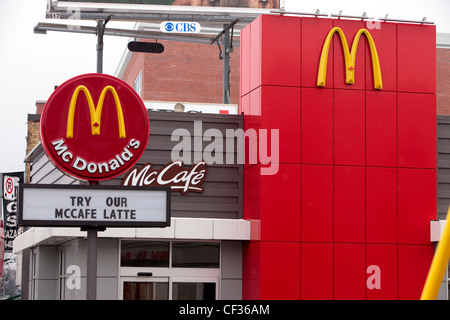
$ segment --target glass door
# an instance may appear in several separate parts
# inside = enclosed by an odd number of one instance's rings
[[[172,300],[216,300],[218,295],[218,289],[217,282],[212,279],[208,282],[196,282],[178,280],[174,279],[175,281],[172,282]],[[198,281],[201,279],[196,279]]]
[[[219,292],[220,276],[220,242],[214,241],[160,241],[134,240],[121,240],[119,291],[119,299],[128,300],[220,300]]]
[[[168,278],[158,278],[144,279],[137,277],[122,278],[120,291],[122,295],[123,300],[169,300],[169,283]]]
[[[122,277],[120,283],[120,295],[119,299],[128,300],[214,300],[218,300],[218,278],[186,277],[152,277],[147,279],[143,279],[139,277]]]

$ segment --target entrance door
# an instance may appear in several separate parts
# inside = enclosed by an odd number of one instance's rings
[[[120,286],[120,294],[119,299],[128,300],[218,300],[218,291],[219,277],[151,277],[151,278],[143,279],[140,277],[121,277]]]
[[[132,277],[128,278],[125,278],[121,280],[122,288],[121,292],[123,300],[169,300],[169,285],[168,278],[153,278],[150,280],[144,280],[137,278]]]
[[[216,300],[218,295],[217,284],[214,280],[207,282],[192,282],[172,281],[172,300]]]

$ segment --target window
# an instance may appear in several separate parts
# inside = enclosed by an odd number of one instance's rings
[[[169,294],[169,290],[168,282],[124,282],[123,287],[123,300],[168,300]]]
[[[216,284],[207,282],[203,283],[187,282],[173,282],[173,295],[172,299],[175,300],[215,300]]]
[[[65,285],[66,281],[65,268],[65,251],[59,251],[58,254],[58,284],[59,290],[58,294],[59,300],[64,300],[65,298]]]
[[[173,249],[172,260],[172,267],[195,268],[219,268],[219,243],[190,242],[174,242],[172,247]]]
[[[31,256],[31,295],[30,299],[33,300],[37,299],[36,298],[37,286],[37,249],[32,249]]]
[[[139,96],[141,96],[142,84],[142,70],[140,70],[140,71],[134,82],[133,86],[134,90],[138,93]]]
[[[145,241],[123,240],[121,243],[121,267],[169,267],[169,254],[171,251],[172,259],[171,267],[178,268],[219,268],[220,246],[218,242],[180,242],[158,241]]]
[[[144,241],[122,241],[121,248],[121,267],[169,267],[169,242],[167,241],[156,242]]]

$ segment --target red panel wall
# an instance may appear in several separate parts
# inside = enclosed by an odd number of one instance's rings
[[[436,157],[435,28],[431,26],[356,21],[352,20],[269,16],[261,16],[243,30],[241,44],[241,109],[244,114],[244,129],[256,131],[260,139],[275,130],[279,132],[279,158],[274,160],[279,170],[269,175],[261,173],[266,164],[246,163],[244,172],[244,218],[252,221],[252,240],[244,245],[243,296],[248,299],[418,299],[433,255],[433,246],[430,242],[429,221],[436,218]],[[355,65],[355,84],[345,84],[345,65],[341,42],[336,34],[331,42],[325,87],[316,87],[318,65],[324,41],[332,27],[341,27],[351,48],[356,31],[366,27],[374,39],[379,56],[384,86],[382,90],[374,90],[372,61],[368,41],[364,35],[360,38]],[[259,151],[247,148],[247,157]]]
[[[398,208],[398,169],[390,167],[367,167],[366,170],[366,240],[367,243],[377,243],[381,244],[386,243],[397,244],[398,234],[398,216],[397,212]]]
[[[334,243],[334,258],[333,273],[334,279],[333,283],[334,293],[334,299],[345,300],[361,300],[365,299],[366,278],[365,269],[365,245],[360,243]]]
[[[302,146],[301,159],[302,163],[321,164],[333,164],[333,90],[326,89],[322,90],[317,90],[314,88],[302,88],[301,101],[301,119],[301,141],[300,145]],[[321,123],[320,129],[316,124]],[[317,108],[317,104],[322,107]]]
[[[301,279],[300,283],[301,291],[301,299],[309,300],[326,299],[328,300],[333,299],[333,243],[328,243],[301,242]]]
[[[365,171],[363,166],[334,166],[334,206],[333,210],[334,234],[334,241],[346,243],[364,243],[365,237]]]
[[[308,242],[333,242],[333,167],[320,165],[302,165],[301,172],[301,193],[300,197],[301,201],[301,241]]]
[[[372,300],[393,300],[398,299],[398,246],[394,244],[387,245],[385,244],[370,244],[366,246],[366,284],[369,283],[366,287],[366,298]],[[376,272],[380,271],[379,278]],[[373,265],[375,267],[368,268]]]
[[[365,99],[366,115],[365,119],[366,127],[366,166],[378,166],[397,167],[397,96],[396,92],[382,91],[366,91]]]
[[[341,165],[364,165],[365,159],[365,98],[364,91],[342,90],[334,90],[334,164]]]

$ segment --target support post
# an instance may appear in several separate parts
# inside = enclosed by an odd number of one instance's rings
[[[87,282],[86,297],[87,300],[96,300],[97,296],[97,242],[98,230],[93,228],[87,230],[87,277],[86,284]]]
[[[220,53],[220,57],[223,61],[223,104],[231,104],[230,91],[230,54],[233,49],[233,43],[232,45],[234,29],[235,24],[239,22],[239,19],[235,19],[231,24],[225,25],[223,30],[215,37],[211,40],[210,44],[217,43]],[[222,37],[223,44],[223,49],[221,49],[219,41]]]
[[[112,15],[105,20],[97,20],[97,45],[96,49],[97,53],[97,73],[102,73],[103,71],[103,51],[104,41],[103,41],[105,29],[106,25],[112,17]]]
[[[224,26],[225,30],[223,42],[223,103],[225,104],[229,104],[231,103],[230,92],[230,47],[230,30],[226,25]]]
[[[102,73],[103,67],[103,38],[105,26],[106,23],[104,24],[103,20],[98,20],[97,23],[97,44],[96,48],[97,54],[97,73]]]
[[[82,227],[80,231],[87,231],[87,264],[86,273],[87,271],[86,280],[86,300],[97,300],[97,249],[98,231],[103,231],[107,228],[99,226],[90,226],[88,227]],[[98,181],[89,181],[89,185],[99,185]]]
[[[87,231],[87,276],[86,283],[87,281],[86,296],[87,300],[97,300],[97,247],[98,231],[103,231],[106,229],[98,226],[94,226],[87,228],[82,228],[81,231]],[[103,73],[103,39],[105,27],[107,23],[111,17],[105,20],[97,20],[97,44],[96,48],[97,54],[97,73]],[[89,181],[89,185],[97,185],[99,181]]]

